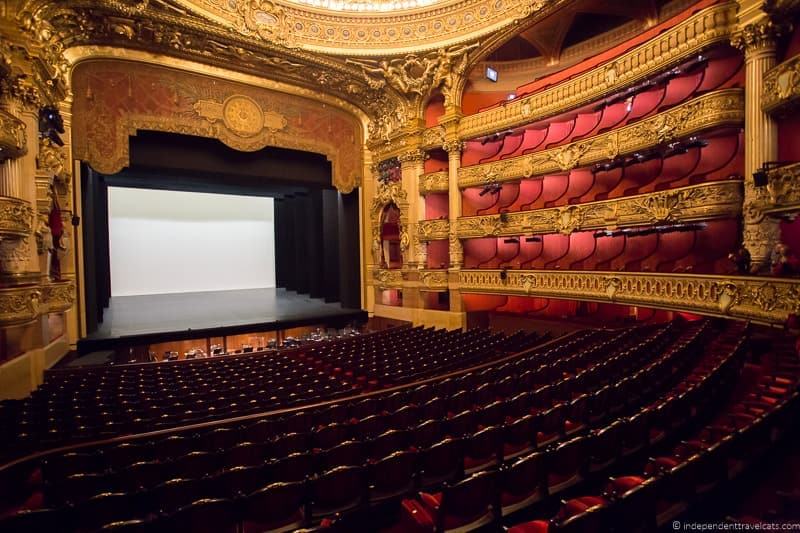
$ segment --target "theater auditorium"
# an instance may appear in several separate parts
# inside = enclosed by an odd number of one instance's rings
[[[800,0],[0,0],[0,533],[291,533],[641,533],[681,531],[800,530],[800,29]]]

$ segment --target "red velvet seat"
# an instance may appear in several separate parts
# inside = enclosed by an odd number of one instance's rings
[[[167,522],[171,531],[190,531],[194,533],[238,533],[238,522],[232,500],[223,499],[202,499],[185,506],[169,516]]]
[[[447,438],[420,452],[420,486],[425,487],[434,486],[461,477],[463,473],[463,442],[459,439]]]
[[[535,452],[518,459],[502,469],[499,483],[502,515],[506,516],[536,503],[541,500],[547,495],[545,461],[545,454],[541,452]]]
[[[397,451],[373,463],[368,466],[369,484],[369,503],[374,504],[381,503],[408,495],[414,490],[417,464],[417,453],[410,451]]]
[[[305,487],[303,482],[276,482],[251,493],[246,498],[243,505],[242,533],[258,533],[266,531],[275,532],[291,531],[300,527],[304,524],[306,519],[304,506],[305,494]]]
[[[490,426],[464,437],[464,472],[468,474],[485,469],[500,463],[502,458],[503,431],[501,426]]]
[[[309,491],[311,518],[316,519],[345,513],[356,510],[366,501],[368,490],[366,471],[362,466],[341,466],[329,470],[310,480]]]
[[[567,489],[583,480],[585,472],[585,467],[588,461],[587,448],[587,437],[577,437],[569,441],[563,443],[547,453],[547,473],[548,493],[554,494]]]

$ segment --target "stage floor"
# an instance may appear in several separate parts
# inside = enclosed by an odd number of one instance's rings
[[[89,335],[78,344],[87,345],[80,352],[85,353],[88,348],[92,350],[110,348],[120,340],[150,342],[160,342],[184,337],[231,334],[245,332],[243,328],[253,331],[281,329],[334,320],[343,321],[354,320],[366,315],[362,310],[344,308],[338,303],[327,303],[323,300],[277,288],[112,297],[109,308],[104,311],[104,320],[97,331]]]

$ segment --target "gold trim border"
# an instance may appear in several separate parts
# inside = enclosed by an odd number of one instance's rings
[[[421,195],[436,193],[449,192],[449,172],[446,170],[422,174],[419,176],[419,191]]]
[[[735,30],[737,23],[735,2],[727,2],[701,11],[656,37],[611,61],[564,82],[521,99],[463,118],[459,126],[460,139],[471,139],[499,131],[535,122],[584,105],[650,77],[653,73],[667,69],[716,44],[726,42]]]
[[[754,199],[744,207],[749,214],[749,219],[754,222],[759,222],[767,215],[791,215],[800,212],[800,163],[795,163],[770,170],[767,175],[768,181],[766,187],[752,187]]]
[[[511,213],[507,213],[503,222],[499,214],[458,218],[457,236],[462,239],[513,235],[558,233],[569,234],[576,231],[638,226],[675,221],[687,222],[736,217],[741,213],[742,197],[742,182],[737,180],[706,183],[662,191],[581,204]]]
[[[504,272],[500,270],[462,270],[459,274],[459,286],[462,293],[497,294],[531,296],[636,305],[748,320],[760,323],[777,325],[785,323],[790,314],[800,314],[800,279],[744,277],[729,277],[713,275],[698,275],[618,272],[510,270]]]
[[[577,167],[589,165],[645,149],[720,126],[739,126],[743,123],[745,115],[744,109],[745,101],[743,89],[737,88],[719,90],[700,96],[664,112],[657,114],[633,124],[582,140],[551,149],[513,158],[459,168],[459,187],[464,188],[484,185],[488,183],[518,180],[548,173],[565,172]]]

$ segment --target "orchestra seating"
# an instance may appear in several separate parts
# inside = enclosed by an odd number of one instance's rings
[[[258,353],[201,360],[132,365],[104,366],[75,370],[49,371],[44,384],[25,400],[10,400],[0,403],[0,432],[11,437],[0,442],[0,456],[10,457],[16,452],[64,445],[72,443],[204,422],[316,402],[353,394],[359,391],[386,387],[465,367],[528,347],[539,340],[536,334],[517,333],[508,337],[477,329],[466,332],[415,328],[399,328],[267,355]]]
[[[433,377],[382,390],[277,411],[52,450],[0,469],[7,507],[1,531],[289,531],[304,528],[338,531],[412,532],[510,528],[513,533],[549,531],[650,531],[702,501],[707,493],[736,477],[780,436],[796,403],[800,367],[791,355],[777,351],[754,357],[748,324],[726,321],[681,321],[617,330],[584,330],[511,355],[472,358],[472,365],[458,364],[447,375],[420,367],[419,374]],[[357,367],[355,375],[379,380],[367,353],[325,364],[319,352],[308,351],[296,360],[343,375]],[[494,337],[484,331],[476,335],[487,346]],[[425,352],[427,358],[440,356],[438,344]],[[403,380],[391,370],[392,384]]]

